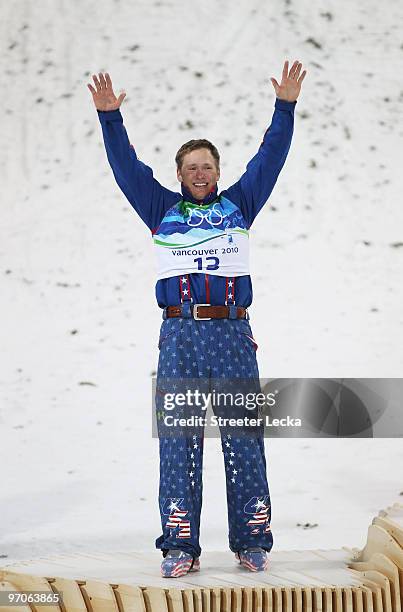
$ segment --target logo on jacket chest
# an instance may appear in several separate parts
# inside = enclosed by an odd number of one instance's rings
[[[208,210],[204,210],[200,208],[188,207],[186,210],[188,217],[186,221],[186,224],[191,227],[197,227],[201,226],[204,222],[213,227],[221,225],[223,221],[228,215],[219,207],[218,203],[214,203]]]

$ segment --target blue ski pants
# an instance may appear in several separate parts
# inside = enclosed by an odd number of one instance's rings
[[[169,318],[162,322],[159,343],[159,357],[155,400],[157,415],[168,414],[163,405],[166,394],[183,390],[188,386],[194,388],[195,380],[199,381],[198,389],[210,391],[212,381],[226,381],[235,389],[237,380],[249,381],[255,389],[260,385],[256,355],[256,346],[248,320],[215,319],[206,321],[183,318]],[[219,428],[225,469],[229,536],[229,549],[234,552],[258,545],[270,552],[273,542],[270,526],[271,510],[267,477],[262,424],[242,435],[239,429],[224,425]],[[170,549],[179,549],[198,557],[201,552],[199,540],[202,499],[203,425],[172,436],[159,435],[160,467],[159,500],[162,534],[156,541],[156,548],[161,549],[164,555]],[[232,412],[221,406],[217,408],[213,407],[214,414],[224,417]],[[186,417],[191,411],[186,405],[180,409],[180,416]],[[257,417],[257,411],[245,410],[249,417]],[[193,414],[206,415],[193,407]]]

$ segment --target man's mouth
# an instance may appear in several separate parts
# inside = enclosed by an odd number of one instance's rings
[[[206,187],[209,184],[205,182],[200,182],[202,183],[193,183],[194,186],[198,188]]]

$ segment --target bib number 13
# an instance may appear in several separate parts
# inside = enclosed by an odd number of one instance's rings
[[[207,270],[218,270],[219,268],[219,258],[214,256],[204,257],[205,261],[207,262],[208,261],[212,262],[205,266],[206,271]],[[199,258],[194,259],[194,261],[198,266],[198,270],[203,270],[203,258],[199,256]]]

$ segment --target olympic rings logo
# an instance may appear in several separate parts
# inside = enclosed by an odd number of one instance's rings
[[[197,208],[187,208],[186,211],[190,216],[186,224],[191,227],[197,227],[201,225],[205,221],[214,227],[215,226],[221,225],[222,221],[227,215],[223,214],[220,209],[216,209],[217,203],[215,203],[211,209],[204,213],[203,211]],[[212,220],[212,215],[219,218],[217,220]]]

